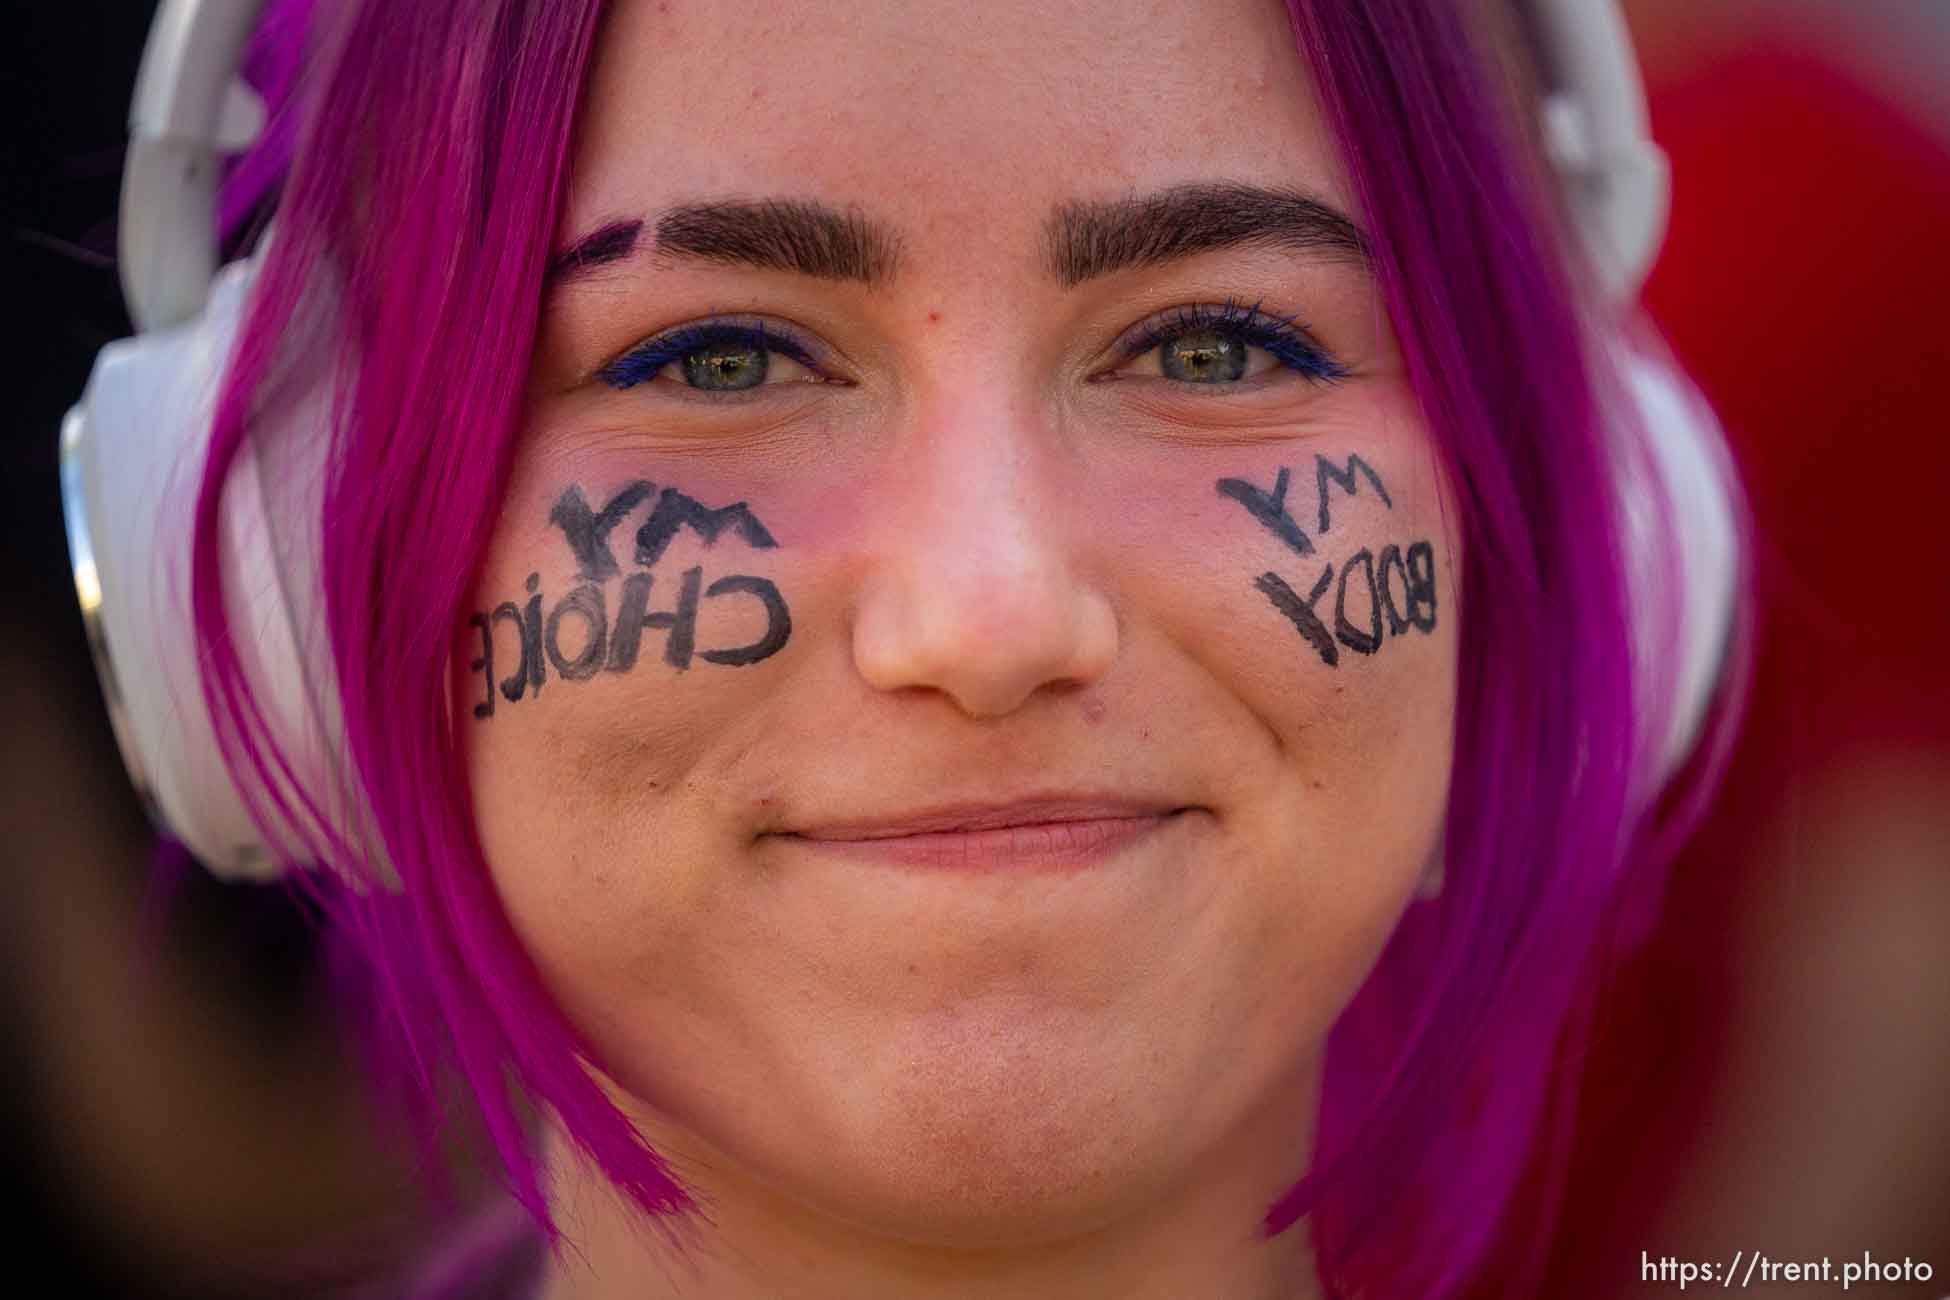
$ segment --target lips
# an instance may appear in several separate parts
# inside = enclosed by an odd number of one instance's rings
[[[967,803],[900,812],[881,817],[824,821],[781,833],[781,838],[798,841],[812,848],[890,864],[959,869],[1020,869],[1092,866],[1102,862],[1135,843],[1165,829],[1185,808],[1163,802],[1110,798],[1050,796],[992,804]]]
[[[942,806],[879,818],[825,821],[793,829],[792,833],[813,840],[865,840],[894,838],[948,832],[974,832],[1008,828],[1155,817],[1178,811],[1177,807],[1161,802],[1113,798],[1046,796],[993,804],[968,803]]]

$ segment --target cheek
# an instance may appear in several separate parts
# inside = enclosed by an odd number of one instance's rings
[[[712,881],[698,873],[640,870],[644,860],[674,863],[712,860],[727,847],[712,839],[730,825],[712,769],[740,750],[739,734],[763,737],[780,677],[795,650],[790,570],[759,511],[709,484],[648,484],[623,476],[586,474],[530,487],[518,477],[469,606],[474,616],[455,646],[454,695],[482,849],[512,922],[545,966],[565,942],[592,957],[608,936],[649,934],[643,927],[707,912]]]
[[[1126,603],[1152,611],[1169,660],[1190,665],[1180,678],[1201,682],[1210,697],[1204,709],[1226,719],[1213,732],[1252,754],[1229,763],[1228,784],[1244,792],[1245,838],[1264,849],[1265,873],[1255,886],[1284,919],[1282,941],[1365,964],[1432,863],[1446,807],[1453,742],[1457,661],[1456,540],[1446,527],[1436,472],[1422,441],[1350,436],[1213,454],[1195,479],[1164,491],[1133,488],[1120,495],[1130,507],[1107,525],[1106,547],[1139,586]]]
[[[1456,540],[1446,525],[1436,468],[1419,442],[1347,436],[1276,447],[1207,452],[1191,471],[1122,486],[1112,494],[1119,507],[1093,523],[1102,545],[1098,563],[1120,571],[1126,604],[1154,618],[1179,648],[1236,691],[1242,704],[1265,717],[1290,719],[1281,734],[1327,725],[1394,731],[1411,722],[1426,732],[1449,722],[1456,650]]]

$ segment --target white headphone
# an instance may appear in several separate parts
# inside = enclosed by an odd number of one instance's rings
[[[82,397],[62,423],[61,484],[76,587],[121,754],[154,819],[220,875],[265,878],[281,866],[224,765],[201,688],[186,589],[191,519],[219,386],[250,288],[252,263],[216,267],[217,194],[222,158],[245,147],[263,125],[264,108],[235,75],[264,0],[164,0],[148,39],[133,101],[120,218],[120,277],[138,335],[102,349]],[[1663,237],[1669,188],[1665,157],[1648,138],[1644,95],[1615,0],[1526,0],[1526,24],[1544,80],[1543,136],[1587,261],[1614,302],[1635,297]],[[319,466],[280,464],[247,447],[231,475],[222,518],[231,622],[267,719],[292,764],[291,778],[339,836],[361,822],[338,737],[336,694],[307,682],[301,666],[331,663],[324,646],[315,548],[271,526],[272,518],[318,520]],[[1689,753],[1716,685],[1729,629],[1739,562],[1730,473],[1713,416],[1675,368],[1632,349],[1622,366],[1651,439],[1651,465],[1623,467],[1628,532],[1638,555],[1649,555],[1655,528],[1679,527],[1686,586],[1654,611],[1649,559],[1634,586],[1645,618],[1682,618],[1665,759],[1669,769]],[[322,409],[292,415],[322,425]]]

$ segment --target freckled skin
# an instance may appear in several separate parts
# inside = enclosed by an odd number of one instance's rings
[[[844,8],[778,0],[725,25],[712,5],[619,2],[605,24],[558,244],[677,202],[778,195],[861,209],[900,231],[903,273],[881,288],[640,256],[552,299],[533,367],[531,417],[471,609],[522,601],[531,572],[549,605],[578,584],[578,557],[550,512],[573,485],[594,510],[637,479],[676,487],[710,508],[746,501],[777,546],[678,532],[654,563],[649,609],[671,610],[686,569],[768,579],[791,607],[791,639],[762,663],[671,668],[653,630],[631,670],[562,681],[466,725],[479,829],[496,888],[550,989],[598,1053],[614,1096],[712,1201],[720,1226],[688,1294],[719,1296],[1306,1296],[1313,1282],[1304,1226],[1268,1244],[1255,1238],[1259,1217],[1306,1169],[1322,1044],[1433,864],[1448,784],[1456,657],[1456,559],[1433,450],[1366,271],[1347,261],[1241,248],[1064,288],[1043,269],[1042,224],[1054,206],[1219,179],[1308,189],[1349,214],[1354,203],[1277,3],[1226,0],[1188,29],[1181,5],[1115,3],[962,5],[874,0]],[[868,868],[775,835],[813,822],[1054,790],[1127,793],[1191,810],[1092,871],[959,873]],[[1171,307],[1259,301],[1304,324],[1351,374],[1330,385],[1264,366],[1249,393],[1193,392],[1111,352],[1132,325]],[[649,334],[729,311],[787,322],[839,358],[837,383],[784,380],[716,405],[667,376],[620,392],[585,378]],[[1433,560],[1432,618],[1328,664],[1255,582],[1272,571],[1304,599],[1326,566],[1427,540]],[[673,1294],[644,1237],[561,1156],[583,1254],[554,1265],[550,1297]],[[1306,556],[1214,485],[1231,478],[1270,489],[1283,467]],[[742,645],[765,630],[756,601],[699,599],[696,646]],[[1387,488],[1334,486],[1321,529],[1316,462],[1359,457]],[[481,635],[471,628],[455,650],[456,715],[481,699]],[[648,499],[615,529],[611,613]],[[496,673],[512,673],[521,651],[506,621],[493,630]],[[1358,576],[1349,618],[1370,626]]]

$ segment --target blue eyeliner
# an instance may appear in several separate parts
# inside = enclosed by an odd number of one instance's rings
[[[1126,363],[1178,337],[1191,332],[1212,332],[1264,350],[1290,370],[1318,383],[1329,383],[1346,378],[1350,370],[1334,359],[1297,318],[1281,318],[1261,311],[1259,304],[1246,306],[1229,299],[1222,306],[1194,305],[1172,309],[1140,328],[1121,349]]]
[[[824,374],[810,353],[786,335],[768,330],[764,324],[719,320],[680,326],[642,342],[597,370],[593,378],[615,389],[627,389],[650,380],[669,365],[708,348],[740,348],[782,355],[817,373]]]
[[[1220,306],[1198,304],[1174,308],[1137,327],[1120,346],[1121,360],[1127,363],[1188,333],[1209,332],[1264,350],[1286,368],[1315,383],[1330,383],[1346,378],[1350,372],[1330,354],[1297,319],[1279,317],[1262,311],[1258,303],[1248,306],[1229,299]],[[826,372],[810,351],[787,334],[766,328],[766,323],[721,319],[682,325],[641,342],[595,371],[593,377],[611,388],[625,390],[654,379],[663,369],[710,348],[741,349],[790,358],[824,380]]]

